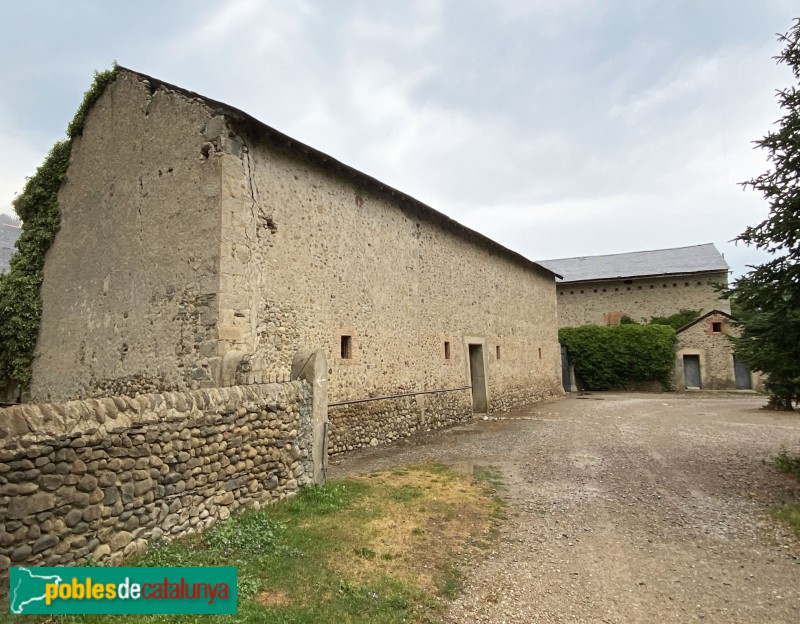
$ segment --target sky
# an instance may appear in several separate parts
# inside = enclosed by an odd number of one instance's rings
[[[766,155],[753,146],[781,117],[774,90],[791,85],[791,71],[773,60],[781,48],[775,34],[788,31],[800,11],[795,0],[506,0],[332,1],[286,0],[86,1],[28,0],[3,3],[5,30],[0,46],[4,65],[4,87],[0,93],[0,213],[13,213],[11,202],[54,143],[62,137],[95,71],[119,64],[243,109],[259,120],[374,177],[534,260],[716,243],[737,276],[767,257],[731,240],[769,214],[762,196],[739,185],[767,169]]]

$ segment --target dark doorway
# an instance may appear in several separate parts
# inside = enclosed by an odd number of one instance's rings
[[[571,388],[571,383],[570,366],[568,356],[567,349],[565,345],[561,345],[561,353],[562,375],[562,385],[565,392],[570,392]]]
[[[469,352],[470,378],[472,389],[473,412],[478,413],[484,413],[488,412],[488,405],[484,364],[483,345],[477,344],[468,344]]]
[[[701,376],[699,355],[684,355],[683,359],[685,386],[688,388],[701,388]]]
[[[745,364],[734,357],[734,364],[735,380],[737,389],[752,389],[752,379],[750,369]]]

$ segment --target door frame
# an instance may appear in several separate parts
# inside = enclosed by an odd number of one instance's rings
[[[473,413],[489,413],[491,404],[490,399],[488,379],[489,368],[488,365],[488,356],[485,339],[481,337],[469,336],[464,336],[463,341],[465,356],[465,370],[466,378],[471,386],[473,385],[470,346],[475,346],[480,347],[483,372],[483,385],[479,388],[472,388],[471,393],[472,405]],[[476,405],[482,398],[485,403],[485,410],[475,410]]]

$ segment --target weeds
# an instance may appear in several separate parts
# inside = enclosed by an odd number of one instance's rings
[[[772,516],[787,523],[793,530],[796,535],[800,538],[800,503],[788,503],[780,506],[773,506],[770,511]]]
[[[792,475],[800,481],[800,455],[794,455],[789,453],[784,449],[779,452],[773,459],[773,464],[778,471]]]
[[[786,523],[792,528],[796,535],[800,536],[800,502],[791,502],[771,507],[770,512],[773,517]],[[792,475],[795,478],[800,482],[800,455],[790,453],[784,449],[779,452],[772,460],[773,466],[780,472]]]
[[[20,624],[195,624],[204,623],[241,624],[325,622],[371,623],[434,622],[445,598],[454,598],[461,590],[463,581],[456,552],[465,545],[480,553],[486,542],[470,541],[470,536],[491,534],[492,495],[482,484],[471,483],[441,465],[422,466],[304,488],[299,495],[285,502],[256,511],[243,511],[206,531],[169,543],[152,543],[147,553],[128,562],[124,565],[151,566],[236,566],[238,570],[238,614],[227,616],[167,615],[19,617]]]

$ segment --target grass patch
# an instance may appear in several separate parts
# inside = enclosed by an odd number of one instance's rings
[[[785,473],[793,475],[796,479],[800,480],[800,455],[794,455],[789,453],[784,449],[773,458],[773,464],[779,472]]]
[[[493,505],[490,513],[490,517],[500,520],[508,519],[506,511],[507,505],[504,497],[505,489],[503,478],[499,470],[493,467],[481,466],[476,465],[473,469],[473,477],[478,484],[482,485],[485,494],[491,498]]]
[[[775,518],[788,524],[799,538],[800,536],[800,502],[791,502],[779,505],[775,505],[770,508],[770,514]],[[800,455],[790,453],[784,449],[779,452],[772,460],[773,466],[780,472],[791,475],[800,482]]]
[[[172,543],[153,543],[147,553],[124,564],[142,566],[201,566],[232,565],[238,568],[239,613],[231,616],[163,615],[97,616],[15,616],[14,622],[58,624],[109,623],[128,624],[251,623],[256,624],[322,622],[367,623],[434,622],[445,599],[451,599],[462,590],[462,573],[456,565],[464,555],[482,555],[493,536],[497,478],[468,479],[438,464],[416,466],[305,488],[292,500],[260,510],[247,510],[206,531]]]
[[[770,510],[770,512],[773,517],[786,523],[791,527],[796,535],[800,538],[800,503],[788,503],[788,504],[773,506]]]

